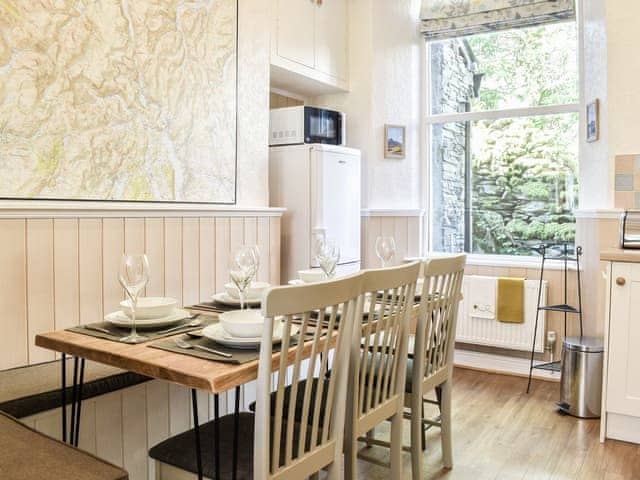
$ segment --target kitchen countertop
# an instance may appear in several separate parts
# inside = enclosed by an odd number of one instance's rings
[[[627,262],[632,263],[640,263],[640,250],[632,249],[624,249],[611,247],[603,250],[600,253],[600,260],[603,261]]]

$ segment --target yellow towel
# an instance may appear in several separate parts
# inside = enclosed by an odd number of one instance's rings
[[[506,323],[524,323],[524,299],[525,279],[519,278],[498,278],[497,306],[497,320]]]

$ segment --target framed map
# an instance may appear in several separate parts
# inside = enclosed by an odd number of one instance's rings
[[[152,0],[68,1],[0,0],[0,198],[220,203],[236,203],[237,147],[237,0],[162,1]]]

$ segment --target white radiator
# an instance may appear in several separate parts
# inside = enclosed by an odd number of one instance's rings
[[[521,324],[502,323],[495,318],[487,318],[485,313],[473,313],[479,310],[473,308],[473,297],[471,291],[476,283],[484,279],[486,284],[487,277],[472,276],[464,276],[463,285],[463,299],[460,305],[457,328],[456,341],[464,343],[496,347],[516,350],[531,351],[537,306],[537,300],[539,280],[525,280],[525,321]],[[540,353],[544,351],[545,312],[540,310],[536,340],[535,351]],[[547,296],[547,282],[543,281],[542,288],[541,305],[545,305]],[[495,303],[495,301],[488,299],[488,303]],[[481,310],[491,310],[490,306]]]

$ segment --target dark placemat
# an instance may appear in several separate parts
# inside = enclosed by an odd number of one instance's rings
[[[213,301],[211,302],[203,302],[189,306],[184,307],[187,309],[206,311],[206,312],[221,313],[230,311],[239,310],[239,306],[234,306]],[[256,306],[252,308],[257,308]]]
[[[177,346],[174,339],[168,339],[149,345],[149,347],[186,355],[194,356],[199,358],[238,365],[257,360],[259,357],[259,350],[232,348],[219,344],[209,339],[202,337],[196,337],[187,335],[183,335],[179,338],[192,345],[199,345],[214,349],[224,353],[232,354],[232,358],[228,358],[201,350],[191,349],[185,349]],[[272,349],[273,353],[279,352],[282,345],[278,343],[273,345]],[[296,345],[297,341],[292,338],[290,341],[290,346]]]
[[[109,322],[98,322],[94,323],[72,327],[65,330],[111,341],[119,341],[130,334],[131,329],[119,327],[114,325]],[[187,325],[195,318],[188,318],[183,321],[184,327],[167,332],[168,329],[179,325],[168,326],[155,329],[142,329],[138,328],[138,333],[149,339],[142,343],[154,340],[183,333],[194,330],[200,329],[212,323],[217,322],[217,318],[209,316],[197,314],[202,323],[197,326],[191,326]],[[93,330],[87,327],[95,327],[106,330],[110,333]]]

